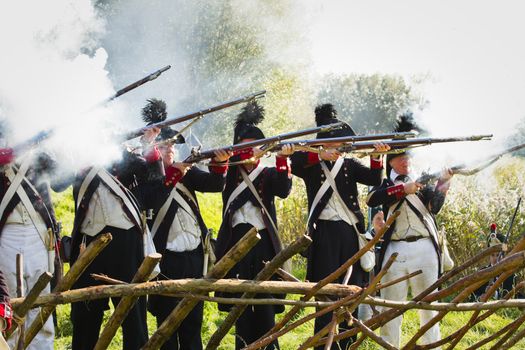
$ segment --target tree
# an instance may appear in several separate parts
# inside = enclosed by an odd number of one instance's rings
[[[396,117],[415,104],[417,100],[412,91],[404,79],[398,76],[376,74],[372,75],[350,74],[348,75],[329,75],[324,78],[319,90],[318,99],[321,103],[330,102],[335,106],[341,119],[350,123],[356,132],[364,134],[365,133],[392,132]]]

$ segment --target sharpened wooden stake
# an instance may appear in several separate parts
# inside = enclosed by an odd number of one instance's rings
[[[337,279],[341,275],[347,271],[353,264],[358,262],[361,256],[362,256],[375,246],[394,222],[399,215],[399,211],[396,211],[388,218],[383,228],[362,248],[335,271],[317,283],[310,293],[301,298],[302,301],[307,301],[311,298],[325,285]],[[276,339],[275,334],[285,326],[295,315],[301,308],[298,306],[293,306],[283,317],[273,328],[260,338],[242,350],[254,350],[266,346]]]
[[[279,268],[294,255],[304,250],[312,241],[309,236],[303,235],[297,239],[290,245],[284,249],[271,260],[256,276],[253,280],[260,281],[269,280]],[[248,305],[235,305],[213,335],[211,337],[206,347],[206,350],[213,350],[217,348],[222,340],[227,334],[230,329],[245,310]],[[255,297],[256,293],[244,293],[240,298],[251,298]]]
[[[107,349],[120,326],[127,316],[129,312],[139,298],[138,296],[126,296],[121,299],[110,318],[107,322],[105,327],[100,335],[96,344],[94,350],[100,350]],[[131,283],[137,283],[146,281],[149,277],[154,269],[162,258],[161,254],[156,253],[145,257],[134,277]]]
[[[18,300],[22,300],[19,304],[12,304],[14,312],[16,318],[20,319],[24,318],[33,305],[36,301],[40,294],[46,287],[53,277],[52,273],[47,272],[42,273],[33,287],[29,292],[25,298]],[[15,322],[7,333],[7,338],[18,328],[18,324]]]
[[[53,291],[58,292],[69,290],[89,265],[104,248],[108,245],[112,238],[110,233],[100,234],[95,240],[93,240],[89,245],[84,252],[80,254],[76,262],[71,266],[69,271],[55,287]],[[52,305],[41,307],[41,309],[39,314],[30,326],[26,333],[25,342],[25,348],[29,345],[36,335],[40,330],[54,310],[56,306]]]
[[[143,350],[159,349],[169,338],[199,301],[191,298],[183,298],[172,312],[158,328],[156,332],[151,336],[147,343],[143,346]],[[252,228],[224,255],[208,273],[204,278],[223,278],[231,268],[237,263],[258,243],[261,238],[256,229]]]

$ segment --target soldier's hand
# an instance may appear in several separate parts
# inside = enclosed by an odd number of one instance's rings
[[[451,168],[446,168],[445,169],[444,168],[440,177],[440,181],[442,182],[446,182],[450,180],[453,176],[454,174]]]
[[[286,157],[292,155],[295,151],[295,149],[293,145],[289,144],[285,144],[277,154],[279,156]]]
[[[380,231],[385,225],[384,215],[383,211],[380,211],[374,215],[373,220],[373,224],[374,230],[376,233]]]
[[[335,149],[322,149],[319,154],[320,159],[326,161],[336,161],[341,155],[341,153]]]
[[[179,170],[182,174],[184,176],[189,169],[190,169],[192,165],[193,164],[185,163],[176,162],[172,164],[172,166]]]
[[[410,182],[404,184],[404,192],[407,194],[414,194],[420,190],[423,186],[423,185],[417,182]]]
[[[150,143],[154,141],[156,137],[160,134],[161,129],[157,127],[153,127],[146,129],[143,136],[142,137],[142,141],[146,143]]]
[[[259,158],[263,156],[266,151],[263,150],[258,147],[254,147],[253,150],[253,155],[255,158]]]
[[[390,146],[384,143],[380,142],[374,144],[374,148],[375,152],[383,153],[388,151],[392,148]]]
[[[213,162],[220,163],[227,161],[233,154],[234,153],[223,150],[217,150],[214,152],[215,156],[213,159]]]

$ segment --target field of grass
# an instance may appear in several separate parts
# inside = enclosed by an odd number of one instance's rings
[[[469,332],[456,348],[464,349],[508,324],[520,314],[520,310],[507,310],[496,313]],[[220,194],[208,194],[204,196],[199,195],[199,200],[204,218],[208,226],[217,230],[220,224],[221,216],[220,209],[222,205]],[[68,305],[60,305],[58,309],[58,331],[55,343],[55,349],[65,350],[70,349],[72,328],[69,318],[70,309]],[[69,234],[73,221],[73,204],[70,190],[53,197],[56,204],[57,215],[63,224],[65,234]],[[203,340],[205,344],[213,333],[221,323],[226,314],[218,311],[216,304],[212,303],[205,303],[203,327]],[[313,322],[309,322],[280,338],[281,349],[286,350],[297,349],[307,338],[313,334]],[[447,315],[441,323],[441,331],[443,336],[450,334],[465,324],[468,320],[470,313],[464,313],[454,312]],[[418,316],[416,311],[410,311],[405,314],[403,326],[403,341],[408,340],[419,329],[418,322]],[[289,202],[294,203],[294,208],[282,208],[289,203],[285,201],[278,201],[277,205],[280,213],[286,213],[298,220],[305,210],[297,205],[301,202],[296,198]],[[296,258],[294,262],[294,274],[299,278],[305,278],[304,258]],[[234,342],[233,329],[223,341],[219,349],[226,350],[234,348]],[[115,350],[122,348],[122,334],[120,330],[108,349]],[[155,318],[148,314],[148,326],[150,335],[156,330],[156,323]],[[370,342],[364,342],[360,349],[379,349],[380,347]],[[513,348],[518,349],[525,349],[525,341],[522,341]],[[298,317],[311,313],[313,309],[302,310]],[[287,217],[282,221],[290,225],[291,218]],[[480,349],[490,349],[490,344]],[[287,297],[297,299],[296,295]],[[106,319],[110,314],[109,310],[106,314]]]

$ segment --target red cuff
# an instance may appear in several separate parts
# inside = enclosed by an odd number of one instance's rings
[[[377,159],[371,158],[370,159],[370,168],[373,169],[381,169],[383,168],[382,157],[381,157]]]
[[[164,185],[168,187],[173,187],[181,180],[183,176],[182,172],[178,169],[172,166],[171,166],[165,169],[166,174]]]
[[[316,153],[312,152],[308,152],[307,157],[307,164],[310,165],[314,165],[319,163],[320,162],[319,155]]]
[[[0,318],[3,318],[6,322],[6,329],[3,331],[10,329],[12,322],[12,315],[13,317],[12,309],[9,303],[0,303]]]
[[[276,156],[276,168],[278,172],[286,172],[290,173],[291,171],[288,160],[288,157]]]
[[[392,186],[391,186],[387,188],[387,195],[392,196],[390,195],[395,195],[398,200],[403,198],[405,195],[404,188],[404,184],[400,184]]]
[[[252,148],[249,148],[240,150],[234,152],[234,155],[239,155],[240,157],[240,161],[243,161],[252,158],[254,155],[253,149]]]
[[[228,164],[225,162],[223,163],[210,163],[209,166],[209,170],[214,173],[223,175],[224,174],[227,172],[228,168]]]
[[[0,165],[5,165],[13,161],[14,157],[13,149],[9,148],[3,148],[5,149],[0,149]]]
[[[144,157],[148,163],[153,163],[159,160],[160,160],[161,156],[160,152],[156,146],[153,147],[149,148],[148,149],[147,147]]]

